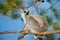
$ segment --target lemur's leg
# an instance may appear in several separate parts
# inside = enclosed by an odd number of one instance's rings
[[[17,40],[20,40],[26,36],[28,34],[23,34],[17,38],[19,39]]]
[[[22,35],[18,37],[18,40],[20,40],[26,36],[28,34],[25,32],[30,32],[30,30],[22,30],[20,31]]]

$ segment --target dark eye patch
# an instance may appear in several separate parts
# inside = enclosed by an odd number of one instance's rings
[[[29,14],[29,10],[26,14],[27,16]]]
[[[26,11],[23,12],[26,13]]]

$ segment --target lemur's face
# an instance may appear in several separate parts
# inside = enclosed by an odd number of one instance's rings
[[[29,10],[24,10],[25,15],[28,15],[29,14]]]
[[[21,15],[28,15],[29,14],[29,10],[21,10]]]
[[[29,15],[29,11],[28,10],[24,10],[20,9],[21,14],[21,18],[22,18],[25,24],[26,24],[26,16]]]
[[[22,10],[21,8],[20,12],[21,10],[21,16],[24,20],[26,16],[29,15],[29,10]]]

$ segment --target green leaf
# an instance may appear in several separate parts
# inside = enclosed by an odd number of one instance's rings
[[[8,16],[11,16],[13,14],[13,10],[9,10],[7,13]]]
[[[47,2],[51,3],[51,0],[47,0]]]
[[[54,22],[53,24],[53,28],[56,30],[60,30],[60,26],[58,22]]]
[[[4,12],[7,12],[7,7],[1,4],[0,5],[0,10]]]
[[[41,10],[40,15],[46,14],[45,13],[45,11],[43,10]]]
[[[15,8],[20,6],[21,8],[23,4],[23,0],[8,0],[6,1],[1,4],[0,5],[0,11],[4,12],[2,13],[8,15],[12,15],[14,10],[18,9],[17,8]],[[17,15],[15,14],[14,13],[15,16],[14,17]]]
[[[20,6],[21,8],[23,4],[23,0],[8,0],[8,1],[11,5],[15,7]]]
[[[8,2],[3,2],[5,3],[0,4],[0,11],[1,9],[3,13],[7,15],[7,13],[13,9],[13,5],[12,7]]]
[[[46,35],[47,39],[46,37],[46,40],[54,40],[54,35],[52,34]]]
[[[56,17],[58,17],[59,14],[58,13],[57,9],[54,8],[52,9]]]
[[[23,5],[23,0],[19,0],[17,1],[16,2],[17,6],[18,6],[22,7]]]
[[[20,17],[20,13],[18,13],[18,10],[14,10],[12,15],[10,16],[15,19]]]
[[[46,18],[49,25],[53,24],[52,23],[52,18],[50,16],[50,19],[47,15]]]

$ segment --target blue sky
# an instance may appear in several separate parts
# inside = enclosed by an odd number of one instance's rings
[[[23,21],[22,21],[19,19],[16,20],[11,18],[12,17],[5,16],[1,16],[0,19],[0,31],[6,31],[17,30],[21,30],[22,29],[24,25]],[[21,34],[0,34],[0,40],[17,40],[19,35]],[[45,10],[49,8],[51,5],[50,3],[46,2],[46,0],[45,1],[44,3],[40,3],[40,8]],[[51,10],[48,10],[48,11],[45,16],[47,15],[48,16],[53,18],[53,21],[57,21],[55,16]],[[34,40],[34,38],[32,34],[29,34],[29,35],[22,39],[23,40]],[[60,7],[60,6],[59,3],[60,5],[60,2],[58,2],[55,6],[59,11],[60,9],[59,7]],[[30,12],[35,8],[33,6],[29,8]],[[33,13],[33,14],[37,14],[38,15],[38,13],[36,11],[36,9]],[[6,0],[0,0],[0,4],[1,3]],[[31,2],[31,0],[24,0],[27,2]],[[56,37],[60,37],[60,36],[56,36]],[[59,5],[58,7],[57,5],[58,5]],[[25,5],[26,5],[26,4],[25,3]]]

